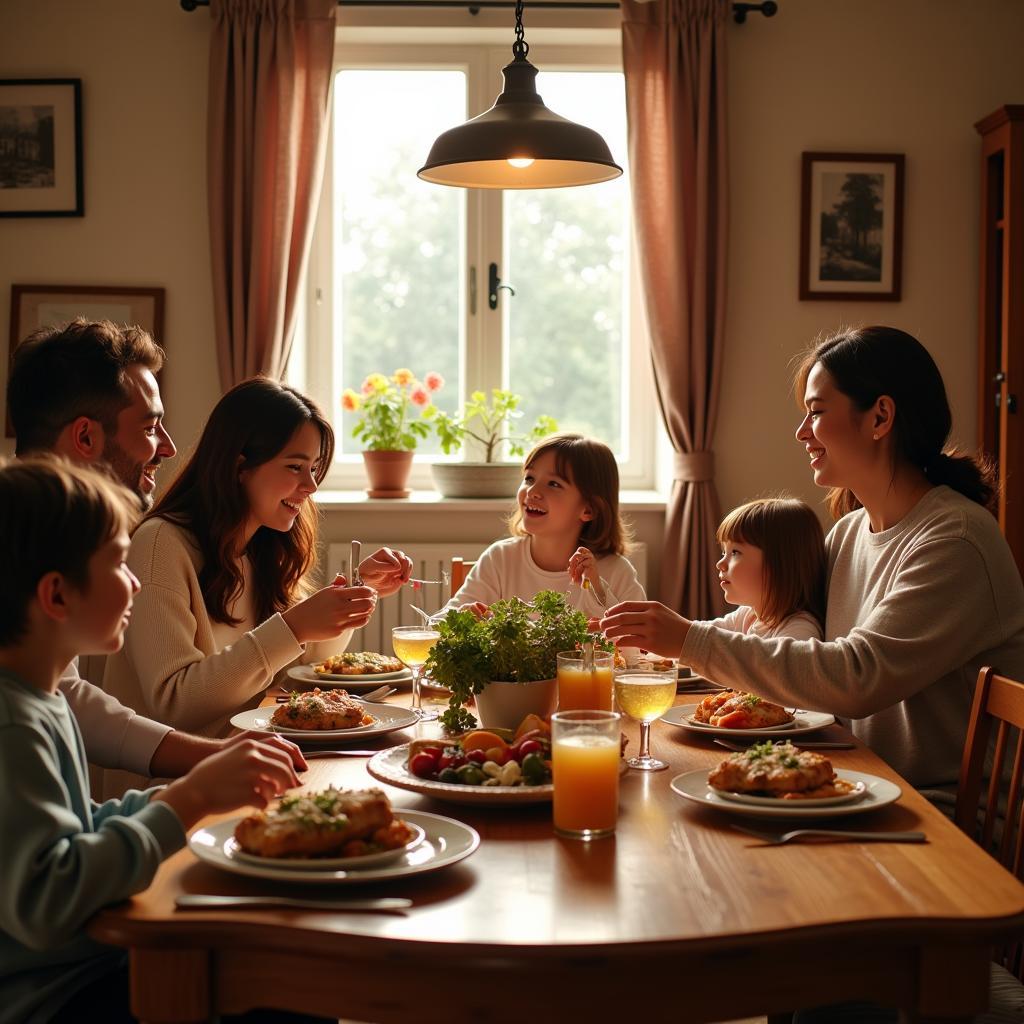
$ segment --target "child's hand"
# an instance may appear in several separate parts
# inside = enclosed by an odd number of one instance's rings
[[[283,612],[282,617],[288,625],[298,642],[305,643],[313,641],[334,639],[346,629],[359,629],[369,621],[376,606],[377,592],[369,587],[349,587],[333,585],[322,589]]]
[[[280,736],[257,730],[247,730],[220,741],[222,750],[234,745],[244,740],[253,740],[265,746],[273,747],[284,751],[296,771],[305,771],[309,767],[299,747],[294,743]]]
[[[359,574],[364,584],[373,588],[382,596],[388,596],[398,591],[411,576],[413,565],[412,561],[404,552],[385,547],[379,549],[359,564]]]
[[[165,802],[175,811],[186,830],[207,814],[230,811],[248,805],[264,808],[275,797],[300,784],[288,754],[284,749],[250,739],[243,739],[202,761],[185,776],[173,782],[154,796],[152,800]]]
[[[587,580],[600,601],[604,605],[605,598],[595,557],[592,551],[584,547],[579,547],[570,558],[568,568],[571,580],[582,588]]]

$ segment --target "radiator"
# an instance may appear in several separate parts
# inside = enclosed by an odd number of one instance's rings
[[[355,632],[348,646],[351,651],[367,650],[391,654],[391,631],[393,626],[418,624],[421,618],[408,608],[413,601],[430,614],[440,609],[450,597],[449,587],[434,583],[415,591],[407,585],[396,594],[380,600],[376,613],[366,627]],[[405,543],[393,541],[384,542],[362,541],[362,550],[364,557],[378,548],[386,546],[403,550],[414,560],[413,577],[428,580],[442,580],[442,572],[450,571],[451,557],[460,557],[468,561],[474,561],[488,545],[484,543],[427,543],[412,541]],[[350,544],[329,544],[327,552],[326,580],[330,581],[340,571],[350,578],[349,563]],[[640,583],[646,587],[646,544],[635,544],[628,557],[636,569]]]

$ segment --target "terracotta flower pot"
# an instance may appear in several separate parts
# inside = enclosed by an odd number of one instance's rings
[[[411,492],[406,486],[412,466],[413,456],[412,451],[378,450],[362,452],[363,459],[370,485],[367,489],[368,496],[372,498],[408,498]]]
[[[528,714],[532,713],[545,718],[553,711],[557,698],[557,678],[523,683],[504,681],[491,681],[475,698],[480,725],[484,728],[517,728]]]

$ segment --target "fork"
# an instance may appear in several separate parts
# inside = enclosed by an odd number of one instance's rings
[[[794,830],[779,834],[764,832],[732,823],[733,829],[771,845],[779,845],[804,837],[823,837],[866,842],[906,842],[913,843],[928,842],[925,833],[916,831],[904,832],[874,832],[808,828]]]

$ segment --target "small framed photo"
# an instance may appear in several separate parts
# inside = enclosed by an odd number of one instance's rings
[[[35,217],[84,216],[81,110],[81,79],[0,79],[0,217]]]
[[[107,319],[119,324],[137,325],[146,329],[159,344],[163,345],[163,326],[165,289],[155,287],[122,287],[63,285],[12,285],[9,356],[12,360],[16,347],[38,328],[60,324],[80,316],[90,320]],[[9,419],[6,426],[6,437],[14,436]]]
[[[841,300],[900,301],[901,295],[902,230],[904,194],[904,155],[900,154],[858,154],[806,152],[802,154],[801,241],[799,299],[804,300]]]

